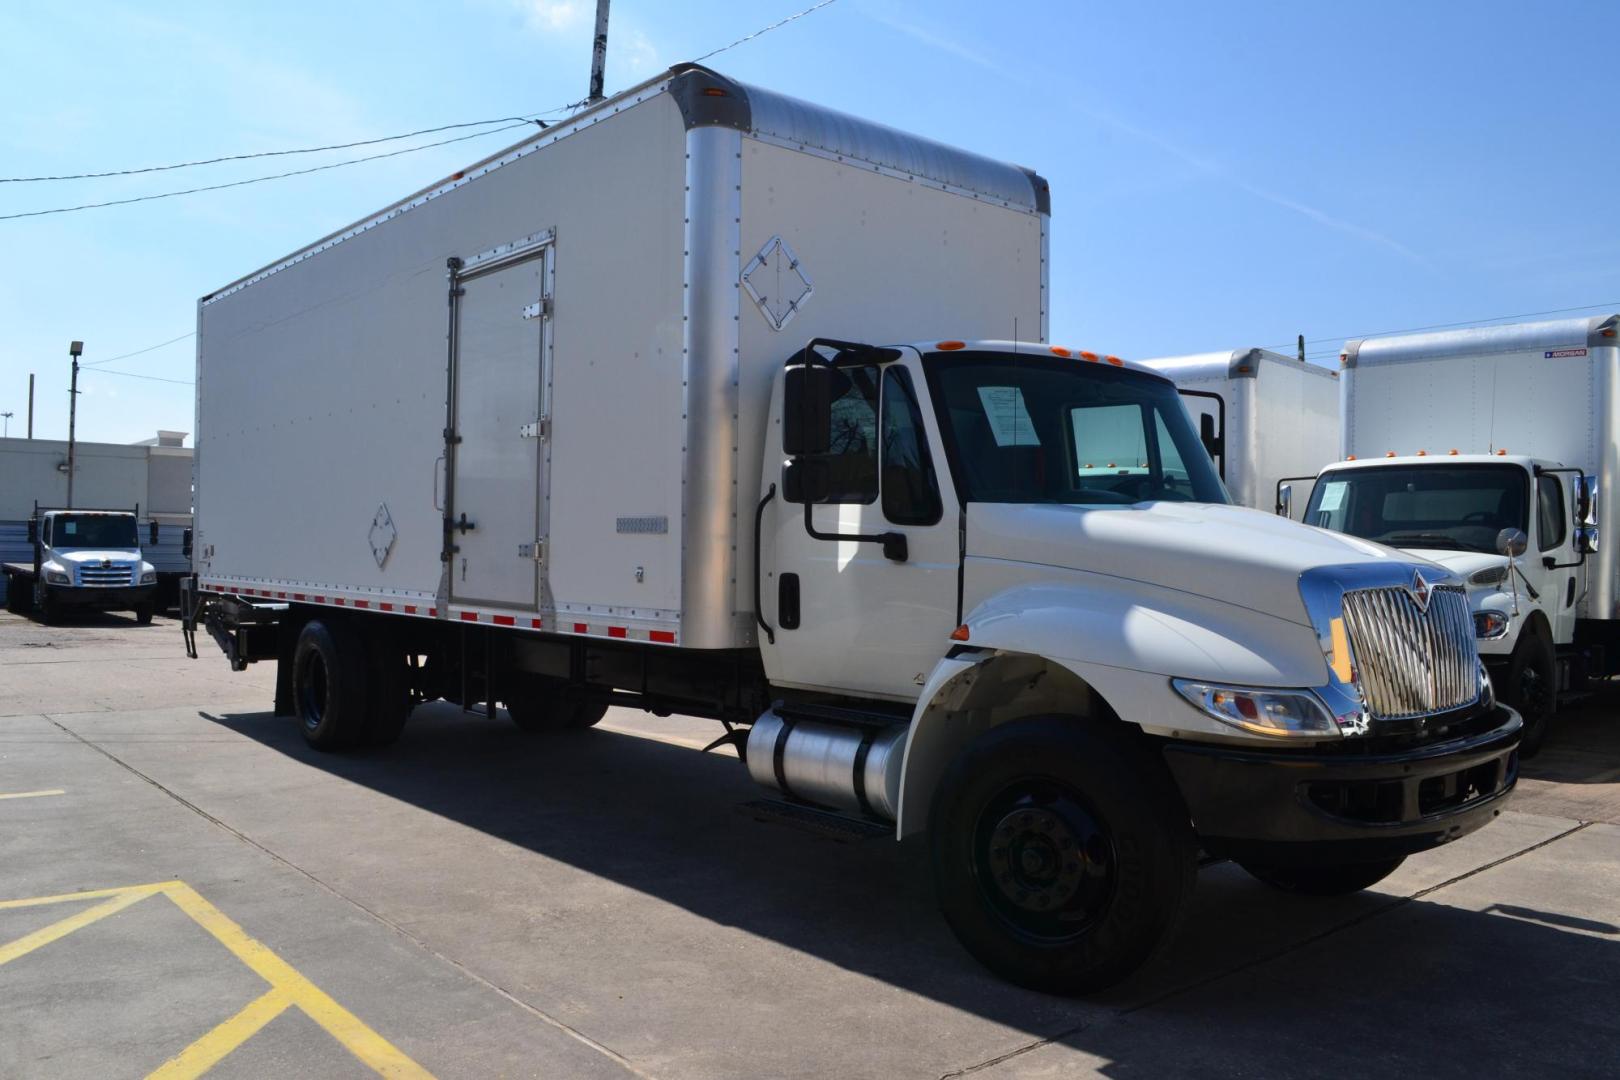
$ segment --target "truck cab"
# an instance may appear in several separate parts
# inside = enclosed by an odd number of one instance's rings
[[[120,510],[42,510],[30,522],[30,538],[35,544],[35,563],[31,581],[33,602],[47,622],[55,621],[65,608],[133,610],[139,624],[151,623],[157,579],[155,567],[143,560],[135,514]]]
[[[1348,460],[1321,472],[1304,508],[1304,522],[1396,548],[1447,568],[1466,583],[1478,649],[1504,699],[1520,711],[1526,721],[1525,753],[1539,748],[1555,709],[1558,692],[1571,686],[1571,663],[1576,659],[1577,613],[1586,588],[1587,556],[1597,548],[1593,482],[1577,469],[1523,455],[1446,453]]]

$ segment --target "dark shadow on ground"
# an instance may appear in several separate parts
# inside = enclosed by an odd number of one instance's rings
[[[923,850],[881,839],[843,843],[778,823],[759,822],[739,808],[761,794],[735,759],[604,730],[545,736],[523,735],[500,714],[493,720],[440,704],[419,709],[398,745],[357,756],[320,754],[305,746],[295,721],[262,713],[205,717],[309,765],[521,847],[831,963],[1043,1038],[1058,1036],[1116,1061],[1110,1072],[1179,1070],[1175,1047],[1153,1036],[1152,1046],[1134,1046],[1111,1025],[1089,1041],[1099,1016],[1131,1016],[1145,1002],[1197,1040],[1231,1039],[1231,1055],[1184,1063],[1202,1074],[1245,1074],[1261,1062],[1303,1075],[1404,1067],[1406,1040],[1434,1075],[1493,1073],[1515,1060],[1537,1073],[1601,1061],[1620,1068],[1620,949],[1604,923],[1581,926],[1553,910],[1532,918],[1525,908],[1490,916],[1374,892],[1327,900],[1279,895],[1226,864],[1205,871],[1182,932],[1163,957],[1125,985],[1082,1004],[1024,991],[991,977],[960,949],[935,909]],[[1342,945],[1414,920],[1425,929],[1387,948]],[[1332,954],[1331,963],[1262,962],[1318,937],[1305,949]],[[1219,979],[1234,992],[1192,989]],[[1333,928],[1366,922],[1344,936]]]
[[[1577,784],[1620,784],[1620,685],[1605,682],[1596,692],[1571,705],[1561,705],[1542,751],[1522,764],[1521,775],[1527,778]]]

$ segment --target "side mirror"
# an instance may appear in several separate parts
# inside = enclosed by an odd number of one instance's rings
[[[1292,499],[1292,484],[1280,484],[1275,510],[1276,514],[1291,519]]]
[[[1583,555],[1595,555],[1599,549],[1599,528],[1595,525],[1583,525],[1576,528],[1574,538],[1577,552]]]
[[[183,530],[182,541],[182,553],[187,559],[191,558],[193,551],[193,528],[187,527]]]
[[[831,415],[834,377],[841,377],[834,370],[823,367],[791,367],[786,374],[783,411],[783,451],[791,457],[824,454],[830,449]]]
[[[1588,475],[1580,475],[1575,478],[1575,520],[1577,524],[1593,525],[1597,524],[1597,509],[1598,481],[1596,476]]]
[[[1497,552],[1509,558],[1518,558],[1525,553],[1527,546],[1527,535],[1523,530],[1512,528],[1505,528],[1499,533],[1496,540]]]
[[[1223,440],[1217,431],[1215,417],[1208,413],[1202,413],[1200,417],[1199,429],[1200,433],[1200,440],[1212,460],[1221,456],[1224,451]]]
[[[158,521],[153,520],[149,522],[149,546],[155,547],[159,544],[160,536],[160,526]]]

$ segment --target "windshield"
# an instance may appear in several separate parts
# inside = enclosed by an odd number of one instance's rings
[[[1164,379],[1127,369],[1053,357],[969,351],[925,357],[930,388],[958,490],[964,501],[1007,503],[1058,503],[1109,506],[1155,501],[1226,503],[1229,499],[1173,385]]]
[[[1513,465],[1394,466],[1328,471],[1317,481],[1305,514],[1304,522],[1396,547],[1469,551],[1495,553],[1497,534],[1504,528],[1527,529],[1528,483],[1525,470]]]
[[[54,516],[50,544],[57,548],[120,548],[129,549],[138,547],[136,523],[133,517],[116,515],[66,514]]]

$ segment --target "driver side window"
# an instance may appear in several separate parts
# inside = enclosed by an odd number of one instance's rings
[[[1565,538],[1565,517],[1563,491],[1557,475],[1545,475],[1537,479],[1538,545],[1540,552],[1549,552],[1562,545]]]

